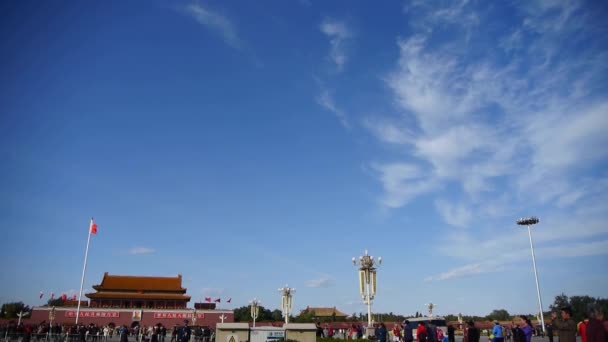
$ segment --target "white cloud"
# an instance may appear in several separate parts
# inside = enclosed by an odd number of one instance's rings
[[[344,127],[349,128],[350,126],[346,113],[342,109],[337,107],[331,94],[329,90],[322,87],[321,92],[317,98],[316,97],[316,102],[321,106],[327,110],[335,114],[340,121],[340,122]]]
[[[503,267],[489,264],[471,264],[452,269],[446,272],[441,273],[437,275],[427,277],[424,279],[426,282],[437,281],[442,281],[472,276],[475,276],[486,273],[492,273],[502,271]]]
[[[493,11],[486,6],[471,8],[471,2],[462,0],[439,9],[426,1],[411,2],[405,12],[412,15],[412,35],[397,39],[399,57],[395,68],[383,77],[398,109],[397,116],[368,117],[362,124],[378,140],[400,151],[397,161],[372,165],[383,188],[381,203],[388,208],[401,208],[420,196],[434,197],[435,209],[449,226],[467,227],[473,222],[484,222],[474,232],[460,231],[458,235],[450,234],[438,248],[440,253],[464,260],[466,265],[427,278],[430,282],[493,272],[529,256],[526,233],[513,224],[510,217],[532,210],[548,217],[533,231],[539,257],[555,258],[605,254],[606,241],[588,242],[608,234],[605,197],[606,181],[605,166],[608,159],[608,105],[603,86],[608,67],[602,60],[608,58],[608,49],[602,46],[585,44],[603,37],[601,32],[584,23],[589,16],[577,1],[529,1],[514,10],[523,17],[518,24],[503,28],[502,36],[473,28],[492,20],[483,13]],[[461,198],[459,203],[449,202],[443,198]],[[493,52],[477,56],[479,49]],[[504,251],[496,258],[496,249]],[[563,214],[564,208],[568,209],[570,216]],[[484,262],[490,258],[497,259],[491,263]]]
[[[352,31],[345,22],[334,19],[327,18],[320,24],[320,29],[329,39],[330,45],[331,47],[329,57],[336,66],[338,71],[342,71],[347,61],[346,46],[348,40],[352,39],[354,35]]]
[[[388,143],[397,144],[408,144],[414,142],[414,133],[410,131],[407,126],[401,126],[397,123],[386,120],[381,120],[370,118],[363,121],[363,126],[370,130],[375,135],[378,140]]]
[[[155,250],[151,248],[145,247],[135,247],[129,250],[129,252],[130,255],[146,255],[155,253]]]
[[[385,193],[382,203],[389,208],[397,208],[406,204],[415,197],[433,190],[437,184],[433,178],[429,178],[422,172],[418,166],[412,164],[402,163],[393,163],[391,164],[378,164],[372,165],[372,168],[378,172],[384,189]]]
[[[444,200],[439,199],[435,201],[435,205],[440,214],[446,223],[451,225],[460,227],[464,227],[468,226],[472,218],[472,214],[469,209],[462,204],[453,205]]]
[[[226,44],[236,49],[240,49],[242,46],[242,42],[237,33],[235,25],[226,17],[221,14],[211,10],[211,9],[204,7],[199,3],[192,3],[184,8],[185,13],[194,18],[198,22],[215,33],[220,35]]]
[[[317,288],[325,288],[330,287],[334,285],[334,280],[328,277],[320,277],[322,278],[309,280],[306,283],[306,287]]]

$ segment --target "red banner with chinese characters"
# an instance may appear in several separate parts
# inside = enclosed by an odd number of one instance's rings
[[[193,318],[193,314],[189,313],[154,313],[154,319],[191,319]],[[197,314],[197,319],[204,319],[204,313]]]
[[[100,311],[90,312],[82,311],[78,314],[80,318],[86,317],[95,318],[116,318],[120,317],[120,312],[116,312]],[[75,318],[77,312],[75,311],[66,311],[65,315],[66,317]]]

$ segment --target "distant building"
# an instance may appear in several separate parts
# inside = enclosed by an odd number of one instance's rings
[[[185,309],[191,297],[186,295],[187,289],[182,287],[182,276],[172,277],[123,276],[114,275],[110,275],[106,272],[100,284],[92,287],[98,292],[86,294],[90,301],[89,307],[94,308],[119,308],[154,309]]]
[[[324,319],[329,318],[333,320],[345,320],[348,315],[342,312],[335,307],[331,308],[308,307],[304,310],[302,310],[301,314],[312,314],[313,318]]]

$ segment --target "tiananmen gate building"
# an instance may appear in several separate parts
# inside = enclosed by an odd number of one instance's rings
[[[187,289],[182,287],[182,276],[172,277],[127,276],[111,275],[106,272],[100,284],[92,287],[97,292],[84,295],[89,299],[88,307],[81,304],[79,316],[79,324],[88,324],[105,325],[110,324],[131,326],[135,324],[148,325],[162,324],[167,327],[184,324],[184,320],[188,320],[190,325],[213,326],[221,322],[230,323],[234,322],[234,315],[232,310],[217,310],[213,304],[207,303],[203,309],[188,309],[187,305],[191,298],[186,293]],[[47,306],[33,308],[30,322],[37,323],[44,321],[49,322],[54,309],[53,323],[66,324],[74,324],[77,312],[77,308],[73,306],[60,306],[53,308]]]
[[[185,309],[191,297],[186,295],[186,289],[182,287],[182,276],[172,277],[146,277],[110,275],[106,272],[100,284],[92,287],[98,292],[94,293],[86,294],[90,301],[89,307],[94,308],[127,308],[150,309]]]

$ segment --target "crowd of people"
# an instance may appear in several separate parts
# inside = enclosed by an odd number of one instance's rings
[[[571,308],[565,307],[561,309],[560,318],[556,313],[552,314],[551,320],[546,324],[546,333],[539,324],[535,326],[527,316],[519,316],[516,321],[506,324],[495,322],[493,328],[481,329],[472,321],[466,322],[462,330],[463,336],[463,342],[531,342],[533,336],[548,337],[549,342],[553,342],[556,335],[560,342],[576,342],[576,337],[580,335],[582,342],[608,342],[608,323],[601,309],[596,305],[590,305],[586,313],[586,319],[578,324],[574,321]],[[317,337],[323,338],[355,340],[365,338],[382,342],[429,342],[455,342],[455,326],[448,325],[446,331],[429,322],[420,321],[410,325],[410,321],[406,320],[402,323],[395,323],[389,330],[384,323],[373,324],[373,329],[367,337],[365,329],[361,324],[352,324],[348,329],[333,329],[327,323],[324,327],[317,323]]]
[[[208,327],[190,327],[186,321],[183,326],[174,326],[170,331],[160,323],[152,326],[144,326],[134,325],[133,327],[108,325],[100,326],[94,324],[86,325],[66,325],[42,323],[38,325],[26,324],[11,324],[0,326],[0,332],[1,338],[7,341],[32,342],[106,342],[117,339],[123,342],[214,342],[215,331]]]

